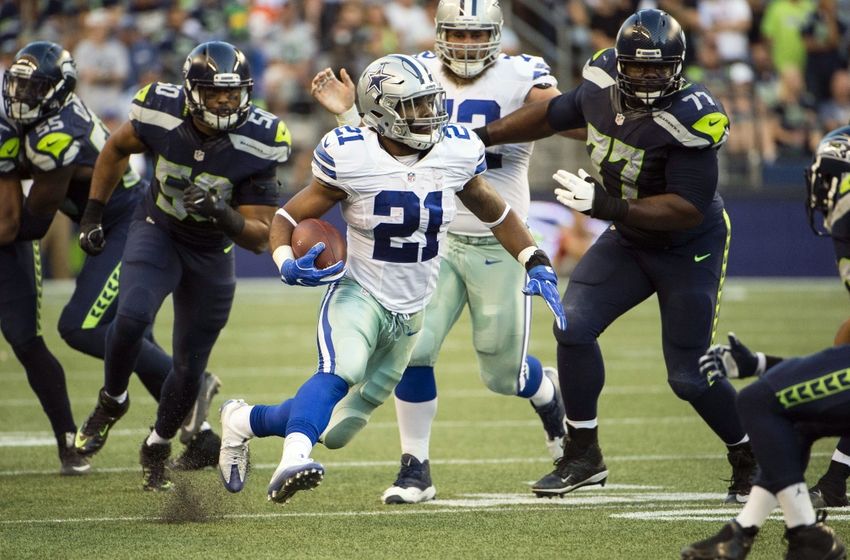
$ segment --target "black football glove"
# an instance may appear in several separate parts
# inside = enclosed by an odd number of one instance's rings
[[[238,236],[244,228],[244,217],[232,208],[229,204],[216,194],[205,190],[194,184],[190,184],[183,191],[183,206],[189,212],[199,215],[208,219],[231,238]]]
[[[106,241],[104,231],[102,225],[102,217],[105,204],[95,199],[89,199],[86,206],[80,222],[80,226],[79,243],[81,247],[88,255],[95,256],[99,255],[104,249]]]

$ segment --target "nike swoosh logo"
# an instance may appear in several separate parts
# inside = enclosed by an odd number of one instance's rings
[[[500,259],[496,259],[492,260],[489,259],[485,259],[484,263],[486,264],[484,265],[490,265],[502,262]]]
[[[720,119],[716,119],[714,120],[709,120],[708,123],[709,126],[714,126],[720,122]]]
[[[413,336],[417,334],[421,331],[414,331],[412,332],[406,332],[407,336]]]
[[[75,440],[75,446],[76,448],[80,448],[84,447],[86,442],[89,439],[78,432],[76,435]]]
[[[698,263],[706,259],[711,256],[711,253],[708,253],[704,255],[694,255],[694,262]]]
[[[330,143],[328,139],[327,138],[323,140],[323,146],[327,148],[328,147],[330,146]]]

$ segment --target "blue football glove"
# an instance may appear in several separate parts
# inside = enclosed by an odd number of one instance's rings
[[[752,377],[761,375],[765,370],[766,358],[762,352],[753,352],[738,339],[735,334],[730,332],[728,335],[729,345],[712,345],[699,360],[700,371],[707,379],[711,383],[722,377],[733,379]]]
[[[315,260],[325,247],[324,242],[319,242],[300,258],[296,259],[287,259],[282,265],[280,271],[282,281],[290,285],[297,285],[314,287],[333,283],[343,278],[345,262],[340,261],[324,269],[315,268]]]
[[[528,281],[523,291],[526,295],[537,295],[543,298],[555,317],[557,326],[559,330],[565,330],[567,323],[566,318],[557,285],[557,277],[553,270],[550,266],[538,265],[531,268],[528,272]]]

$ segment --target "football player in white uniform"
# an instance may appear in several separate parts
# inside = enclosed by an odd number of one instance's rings
[[[562,455],[561,439],[564,435],[564,414],[555,368],[543,368],[539,360],[527,354],[531,304],[519,289],[525,281],[525,271],[514,262],[487,226],[460,200],[457,215],[449,227],[436,292],[429,305],[423,330],[404,375],[394,393],[402,450],[401,467],[396,480],[383,494],[382,501],[393,504],[415,503],[433,499],[436,492],[430,476],[429,451],[431,427],[438,409],[434,368],[441,345],[465,306],[469,307],[480,376],[488,388],[497,393],[528,398],[544,424],[547,445],[554,460]],[[497,0],[464,1],[441,0],[436,13],[436,52],[426,51],[415,56],[446,88],[449,121],[471,127],[480,126],[513,112],[525,104],[558,96],[557,82],[542,58],[524,55],[508,56],[500,53],[502,13]],[[487,179],[524,222],[527,218],[530,200],[527,174],[532,148],[531,142],[487,148]],[[354,84],[342,68],[339,81],[328,68],[315,76],[311,93],[327,109],[336,114],[340,124],[356,125],[361,121],[354,104]]]
[[[362,127],[342,126],[326,134],[314,151],[313,181],[280,209],[272,224],[270,245],[284,283],[308,286],[329,285],[319,313],[317,340],[319,356],[317,373],[303,384],[294,397],[276,406],[251,406],[241,400],[230,400],[222,406],[223,442],[218,466],[226,489],[236,493],[244,486],[250,437],[285,436],[283,457],[268,486],[269,500],[286,503],[296,491],[314,488],[323,479],[324,467],[309,457],[319,437],[328,448],[344,447],[366,423],[372,412],[388,398],[404,372],[423,327],[423,309],[434,294],[447,228],[457,212],[455,194],[490,230],[509,256],[526,266],[528,282],[516,290],[543,297],[564,329],[556,276],[545,253],[537,248],[519,216],[480,175],[486,170],[485,148],[475,133],[461,125],[448,125],[444,90],[421,61],[409,56],[388,54],[369,65],[358,82],[357,93],[365,114]],[[314,259],[325,247],[320,242],[297,260],[289,244],[296,222],[322,215],[339,202],[348,227],[348,260],[317,270]]]

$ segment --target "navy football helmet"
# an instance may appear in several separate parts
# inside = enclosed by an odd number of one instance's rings
[[[844,202],[838,203],[841,194],[850,190],[850,126],[845,126],[834,130],[825,135],[820,142],[810,167],[805,170],[807,189],[807,211],[811,228],[818,235],[829,235],[834,222],[846,213],[846,208],[840,212],[836,212],[837,207],[842,207],[850,201],[850,197]],[[823,215],[823,229],[819,228],[815,222],[816,212]]]
[[[4,73],[3,100],[6,113],[11,119],[21,124],[29,124],[59,111],[64,105],[76,86],[77,74],[74,61],[70,53],[58,44],[47,41],[37,41],[28,44],[17,53],[11,65]]]
[[[194,48],[188,56],[183,67],[184,80],[183,84],[190,113],[211,128],[222,131],[235,129],[244,123],[249,114],[253,81],[247,59],[239,49],[228,43],[220,41],[209,41],[201,44]],[[226,104],[219,101],[224,90],[231,94],[232,98]]]
[[[662,108],[660,102],[680,89],[683,84],[682,72],[686,47],[685,36],[679,23],[671,16],[665,12],[657,9],[645,9],[637,12],[628,18],[622,25],[616,37],[615,52],[617,63],[617,86],[631,108],[650,110]]]

